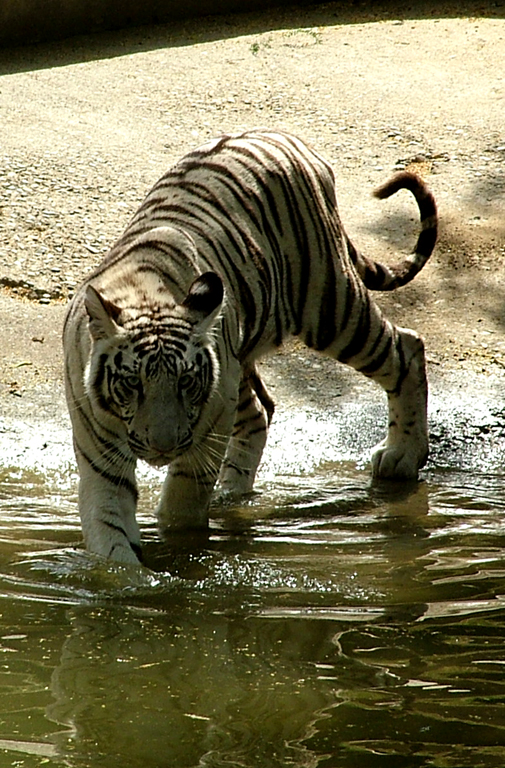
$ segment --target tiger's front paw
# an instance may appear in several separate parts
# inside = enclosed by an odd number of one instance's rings
[[[106,556],[111,559],[119,563],[125,564],[142,565],[142,554],[140,546],[129,542],[125,543],[121,542],[112,546]]]
[[[391,446],[385,441],[377,446],[373,450],[371,459],[372,463],[372,475],[374,479],[405,480],[410,480],[417,479],[419,470],[423,467],[426,462],[428,454],[427,446],[420,446],[414,449],[410,446],[402,445],[395,445]]]

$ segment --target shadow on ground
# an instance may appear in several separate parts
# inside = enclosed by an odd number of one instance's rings
[[[468,18],[503,18],[505,14],[505,3],[498,2],[490,4],[472,1],[452,2],[413,2],[408,5],[386,0],[379,2],[351,0],[313,5],[309,3],[252,12],[196,18],[174,19],[167,23],[115,29],[72,37],[54,42],[42,42],[28,46],[6,47],[0,51],[0,75],[63,66],[82,62],[111,58],[168,47],[181,47],[280,29],[296,29],[341,24],[359,24],[391,20],[405,21],[419,19]],[[55,31],[55,37],[62,37]]]

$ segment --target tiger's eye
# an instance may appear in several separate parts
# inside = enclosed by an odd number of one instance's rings
[[[131,389],[135,389],[139,386],[140,382],[140,378],[137,376],[133,374],[132,374],[125,377],[124,377],[123,381],[126,386]]]
[[[193,376],[190,374],[186,373],[182,375],[181,375],[179,379],[179,385],[181,389],[186,389],[191,386],[191,385],[193,381]]]

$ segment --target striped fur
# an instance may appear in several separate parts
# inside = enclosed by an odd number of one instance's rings
[[[376,193],[383,198],[402,188],[411,189],[419,204],[422,229],[413,255],[389,268],[367,259],[354,248],[342,227],[336,205],[334,177],[330,166],[303,142],[288,134],[259,130],[211,141],[180,160],[151,190],[121,238],[77,292],[69,308],[64,329],[66,387],[80,477],[79,504],[85,541],[90,550],[123,561],[138,561],[141,539],[135,516],[136,501],[135,466],[138,457],[168,470],[157,512],[161,530],[207,525],[209,501],[218,476],[223,490],[241,494],[251,489],[275,407],[255,367],[255,361],[291,336],[378,381],[389,395],[389,434],[371,457],[374,477],[415,478],[428,452],[426,417],[427,384],[422,340],[412,331],[396,328],[384,317],[366,289],[390,290],[410,281],[428,259],[436,241],[436,206],[424,183],[411,173],[398,174]]]

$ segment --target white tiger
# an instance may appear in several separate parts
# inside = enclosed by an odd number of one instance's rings
[[[188,154],[159,180],[103,263],[83,282],[69,306],[64,329],[66,389],[79,471],[79,505],[85,542],[92,552],[121,561],[137,562],[141,556],[139,528],[136,519],[137,492],[134,469],[138,458],[168,470],[157,512],[160,530],[207,526],[210,498],[218,477],[224,490],[240,494],[251,490],[274,409],[254,362],[291,336],[298,336],[310,347],[347,364],[380,383],[389,397],[388,437],[373,452],[372,471],[376,478],[415,478],[427,457],[427,383],[422,339],[412,331],[395,327],[384,317],[366,289],[391,290],[411,280],[428,259],[436,243],[437,219],[435,201],[420,178],[405,172],[394,177],[376,193],[385,198],[401,188],[411,189],[419,205],[422,226],[414,254],[390,269],[361,256],[345,234],[338,215],[333,172],[328,164],[302,141],[286,133],[258,130],[234,136],[223,136]]]

